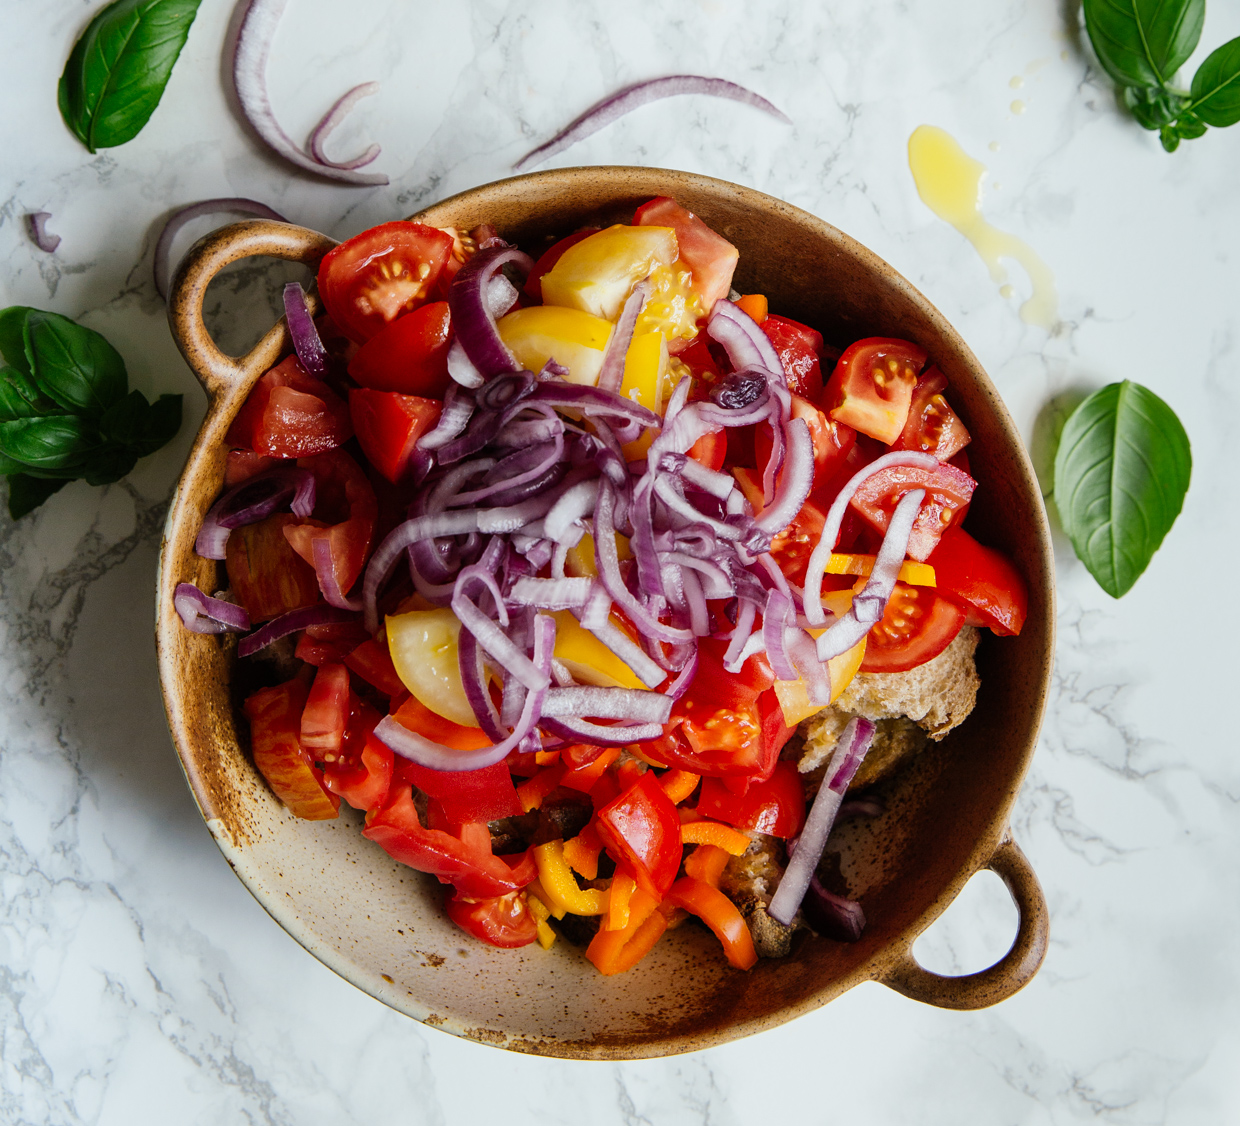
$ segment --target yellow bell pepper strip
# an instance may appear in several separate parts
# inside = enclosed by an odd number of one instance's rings
[[[720,939],[728,962],[737,969],[748,970],[757,962],[757,955],[748,926],[735,905],[719,890],[700,880],[687,876],[678,880],[669,891],[665,901],[668,905],[681,907],[698,916]]]
[[[662,770],[666,770],[668,765],[649,754],[640,744],[633,744],[626,748],[630,755],[649,766]]]
[[[826,574],[870,576],[877,556],[869,554],[854,554],[834,553],[829,557]],[[905,559],[898,576],[899,580],[911,585],[936,587],[936,579],[934,567],[928,564]]]
[[[674,804],[678,805],[690,797],[697,788],[701,776],[683,769],[673,769],[659,777],[659,781],[665,792]]]
[[[562,919],[567,912],[563,909],[552,906],[551,897],[542,887],[536,877],[525,889],[528,898],[531,903],[537,902],[541,904],[551,918]]]
[[[527,901],[531,914],[535,919],[537,930],[537,939],[542,949],[547,949],[555,942],[557,935],[554,929],[549,926],[547,920],[550,916],[549,908],[535,895],[527,895]]]
[[[542,802],[559,784],[566,771],[564,764],[558,763],[543,769],[517,788],[517,795],[522,805],[524,812],[528,813],[541,807]]]
[[[766,318],[768,314],[768,300],[765,295],[759,294],[742,295],[735,303],[739,308],[750,316],[756,323],[761,324]]]
[[[630,903],[637,888],[635,880],[621,870],[617,870],[609,890],[608,899],[608,909],[603,922],[603,927],[608,930],[622,930],[628,925],[630,913]]]
[[[583,766],[566,770],[559,784],[588,794],[605,771],[619,756],[621,748],[607,748],[592,762]]]
[[[710,845],[717,846],[732,855],[742,855],[752,843],[747,835],[721,822],[705,819],[681,825],[681,839],[683,844]]]
[[[667,928],[667,920],[655,899],[639,888],[633,895],[629,904],[629,923],[623,930],[600,929],[586,949],[585,955],[601,973],[608,976],[624,972],[636,965],[654,946]]]
[[[553,909],[584,916],[601,915],[606,909],[605,893],[596,889],[583,889],[579,887],[570,867],[564,857],[564,841],[555,840],[536,846],[532,849],[539,873],[538,880],[541,891],[549,897],[548,906]]]
[[[557,625],[553,655],[556,660],[561,661],[578,682],[603,687],[619,687],[644,690],[645,686],[629,666],[604,645],[595,635],[584,629],[570,611],[564,610],[552,613]]]
[[[563,854],[565,860],[573,870],[587,880],[593,880],[597,877],[599,856],[603,850],[603,845],[592,823],[588,824],[578,835],[564,842]]]
[[[596,563],[594,537],[587,531],[575,547],[569,549],[566,557],[565,568],[567,574],[572,576],[598,578]],[[617,532],[614,535],[619,561],[625,561],[634,558],[628,538]],[[614,615],[612,624],[617,624]]]
[[[723,872],[731,858],[731,854],[722,848],[712,844],[703,844],[694,849],[686,858],[684,865],[686,875],[717,889]]]

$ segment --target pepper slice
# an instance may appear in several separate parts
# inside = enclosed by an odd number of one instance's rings
[[[675,806],[651,773],[647,772],[597,812],[595,824],[600,837],[615,860],[629,870],[642,890],[656,901],[661,900],[675,879],[682,855],[680,819]]]

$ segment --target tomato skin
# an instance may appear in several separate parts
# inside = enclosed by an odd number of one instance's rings
[[[855,342],[840,357],[823,393],[822,405],[830,416],[887,445],[899,438],[906,422],[917,378],[927,359],[926,351],[912,342],[898,339],[874,337]]]
[[[318,288],[330,316],[348,337],[360,345],[376,335],[385,325],[424,304],[452,252],[455,240],[444,230],[406,221],[394,221],[375,226],[332,249],[324,256],[318,271]]]
[[[717,471],[721,470],[725,462],[727,451],[727,430],[721,430],[708,433],[699,438],[689,450],[687,456],[709,469]]]
[[[247,698],[242,708],[250,722],[251,749],[255,765],[279,798],[296,817],[313,820],[334,819],[338,814],[339,798],[324,788],[321,774],[299,742],[301,716],[308,692],[306,681],[299,677],[281,685],[262,689]]]
[[[829,418],[808,399],[794,392],[791,397],[791,417],[804,419],[809,429],[814,457],[814,472],[812,489],[819,489],[833,478],[845,461],[856,440],[856,432],[853,428]],[[764,471],[773,449],[771,424],[763,422],[756,426],[754,432],[754,449],[756,468]]]
[[[439,802],[445,820],[454,830],[469,822],[488,822],[506,817],[521,815],[524,811],[508,769],[504,762],[473,771],[451,772],[434,770],[403,759],[396,767],[397,777],[416,786],[430,797]]]
[[[393,713],[393,718],[407,728],[440,745],[462,750],[476,750],[491,745],[491,741],[479,728],[459,725],[430,710],[415,696],[410,695]]]
[[[892,445],[892,449],[905,449],[928,453],[945,462],[957,456],[971,440],[970,435],[943,395],[948,386],[947,381],[937,367],[931,367],[918,381],[914,390],[906,423],[900,435]]]
[[[680,262],[689,269],[692,279],[692,288],[702,301],[703,313],[708,315],[717,300],[727,297],[739,254],[737,248],[716,232],[693,213],[684,208],[669,197],[655,197],[636,209],[633,225],[670,227],[675,231]]]
[[[324,783],[328,789],[341,797],[353,807],[365,811],[378,807],[387,799],[393,777],[394,755],[390,748],[373,736],[373,731],[382,716],[370,705],[354,697],[352,710],[346,727],[343,745],[339,754],[323,765]]]
[[[541,302],[542,298],[541,278],[551,270],[567,250],[590,235],[598,232],[598,227],[588,227],[562,238],[551,246],[539,257],[527,278],[523,288],[526,295],[532,299]]]
[[[762,330],[769,339],[781,361],[790,391],[811,400],[816,400],[824,390],[820,359],[823,348],[823,338],[819,332],[796,321],[769,313],[761,323]]]
[[[703,779],[696,811],[703,816],[724,822],[737,828],[761,832],[787,839],[797,836],[804,824],[806,804],[800,776],[794,763],[778,760],[769,779],[751,783],[745,795],[738,795],[719,779],[708,777]]]
[[[388,324],[362,346],[348,366],[349,375],[363,387],[378,391],[388,391],[442,400],[451,382],[446,364],[452,336],[449,308],[445,300],[424,305]]]
[[[902,672],[917,667],[942,653],[955,638],[964,624],[964,613],[954,602],[936,595],[934,588],[913,586],[897,582],[882,619],[869,632],[860,672]]]
[[[336,448],[353,434],[346,405],[327,385],[306,373],[295,356],[289,356],[262,376],[251,391],[226,434],[226,444],[272,458],[294,458],[314,455]]]
[[[769,551],[789,580],[799,585],[804,583],[810,557],[823,531],[825,523],[825,511],[812,494],[794,518],[772,541]],[[734,468],[732,472],[757,514],[762,510],[762,490],[761,475],[757,470]]]
[[[680,820],[676,808],[652,774],[647,772],[596,812],[595,824],[598,834],[615,860],[627,870],[646,893],[660,901],[675,880],[683,852],[680,835]]]
[[[907,555],[916,561],[926,561],[946,529],[963,521],[976,483],[969,475],[945,463],[932,470],[903,466],[893,466],[873,474],[859,486],[850,504],[876,531],[885,532],[898,501],[905,493],[923,487],[926,495],[910,536]]]
[[[321,598],[315,571],[292,550],[284,531],[297,523],[298,518],[290,513],[277,513],[260,522],[234,529],[228,537],[225,563],[231,589],[254,623],[267,621],[289,611],[315,605]]]
[[[276,459],[245,449],[235,448],[229,450],[227,457],[224,482],[225,488],[231,488],[256,475],[280,464]]]
[[[926,562],[935,567],[937,592],[963,606],[974,624],[987,626],[1000,635],[1014,635],[1019,633],[1027,616],[1028,588],[1023,577],[1006,555],[979,543],[962,528],[948,528]]]
[[[389,697],[405,692],[404,686],[396,672],[387,649],[376,641],[368,638],[350,651],[344,659],[346,666],[354,673]]]
[[[349,392],[349,409],[358,441],[371,464],[390,482],[398,484],[408,471],[418,439],[434,427],[442,412],[443,402],[410,394],[356,387]]]
[[[519,892],[511,892],[505,895],[480,899],[463,898],[459,893],[449,898],[445,908],[449,918],[463,930],[475,937],[496,947],[511,949],[526,946],[537,939],[537,924],[524,896]]]
[[[320,666],[310,690],[302,715],[300,735],[301,746],[321,760],[327,753],[338,754],[344,743],[345,728],[352,710],[352,703],[348,670],[343,664],[327,663]]]

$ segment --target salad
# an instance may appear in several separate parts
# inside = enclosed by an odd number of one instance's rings
[[[237,635],[238,673],[255,765],[294,816],[336,818],[341,800],[365,813],[364,837],[447,886],[446,914],[474,937],[503,948],[571,939],[604,975],[631,969],[669,929],[694,917],[713,931],[733,967],[785,952],[797,926],[849,941],[865,926],[861,905],[825,887],[817,872],[833,823],[880,807],[848,793],[879,775],[861,768],[894,746],[892,716],[941,737],[973,704],[942,720],[906,701],[972,675],[976,629],[1019,633],[1028,595],[1016,567],[962,529],[973,492],[966,428],[947,401],[947,381],[915,342],[869,337],[835,352],[814,329],[769,311],[765,296],[732,290],[737,249],[674,200],[662,196],[639,206],[631,223],[575,231],[532,257],[484,225],[469,232],[385,222],[332,249],[317,273],[326,315],[313,321],[299,285],[284,291],[294,352],[261,377],[229,428],[225,488],[199,529],[196,552],[223,563],[227,584],[213,594],[182,583],[173,598],[188,629]]]

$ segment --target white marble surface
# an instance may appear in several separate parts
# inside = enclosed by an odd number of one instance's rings
[[[1240,616],[1232,586],[1239,514],[1227,449],[1239,418],[1240,129],[1213,132],[1171,157],[1121,113],[1081,44],[1072,2],[878,0],[868,5],[790,1],[457,0],[449,4],[291,0],[270,67],[274,103],[289,132],[300,137],[340,92],[360,80],[382,80],[338,142],[379,139],[391,187],[351,190],[292,174],[258,147],[229,110],[219,73],[230,0],[206,0],[160,108],[138,140],[91,158],[60,124],[54,94],[63,59],[98,0],[0,0],[0,304],[29,303],[80,318],[116,343],[142,391],[186,391],[187,423],[179,438],[120,484],[99,491],[75,483],[16,526],[0,515],[0,866],[0,1120],[9,1123],[475,1123],[744,1123],[773,1113],[790,1122],[1214,1124],[1240,1117],[1240,987],[1234,953],[1240,918],[1240,760],[1229,710]],[[740,1043],[672,1060],[613,1065],[527,1059],[457,1040],[397,1015],[334,976],[278,929],[234,877],[203,826],[175,760],[159,702],[151,633],[154,569],[163,508],[203,403],[171,340],[150,279],[150,250],[162,216],[174,205],[213,195],[248,195],[338,237],[508,172],[512,162],[598,98],[637,79],[688,70],[750,84],[793,117],[788,128],[735,104],[686,98],[642,110],[560,156],[554,164],[631,163],[688,169],[737,181],[794,201],[857,237],[904,272],[953,321],[989,369],[1027,437],[1054,396],[1131,376],[1169,400],[1193,438],[1194,476],[1183,514],[1149,571],[1120,603],[1103,594],[1058,538],[1059,639],[1051,711],[1013,823],[1052,904],[1052,949],[1036,981],[1008,1003],[974,1015],[936,1011],[869,984],[796,1023]],[[1057,275],[1063,328],[1055,337],[1025,325],[998,292],[970,246],[919,202],[904,156],[908,134],[923,121],[944,127],[989,168],[986,214],[1031,244]],[[982,874],[916,948],[932,969],[978,970],[1005,950],[1015,913],[996,878]],[[26,239],[21,216],[45,208],[63,244],[48,257]],[[1203,40],[1212,46],[1240,32],[1240,8],[1214,0]],[[264,286],[251,270],[220,294],[227,308],[263,300]]]

